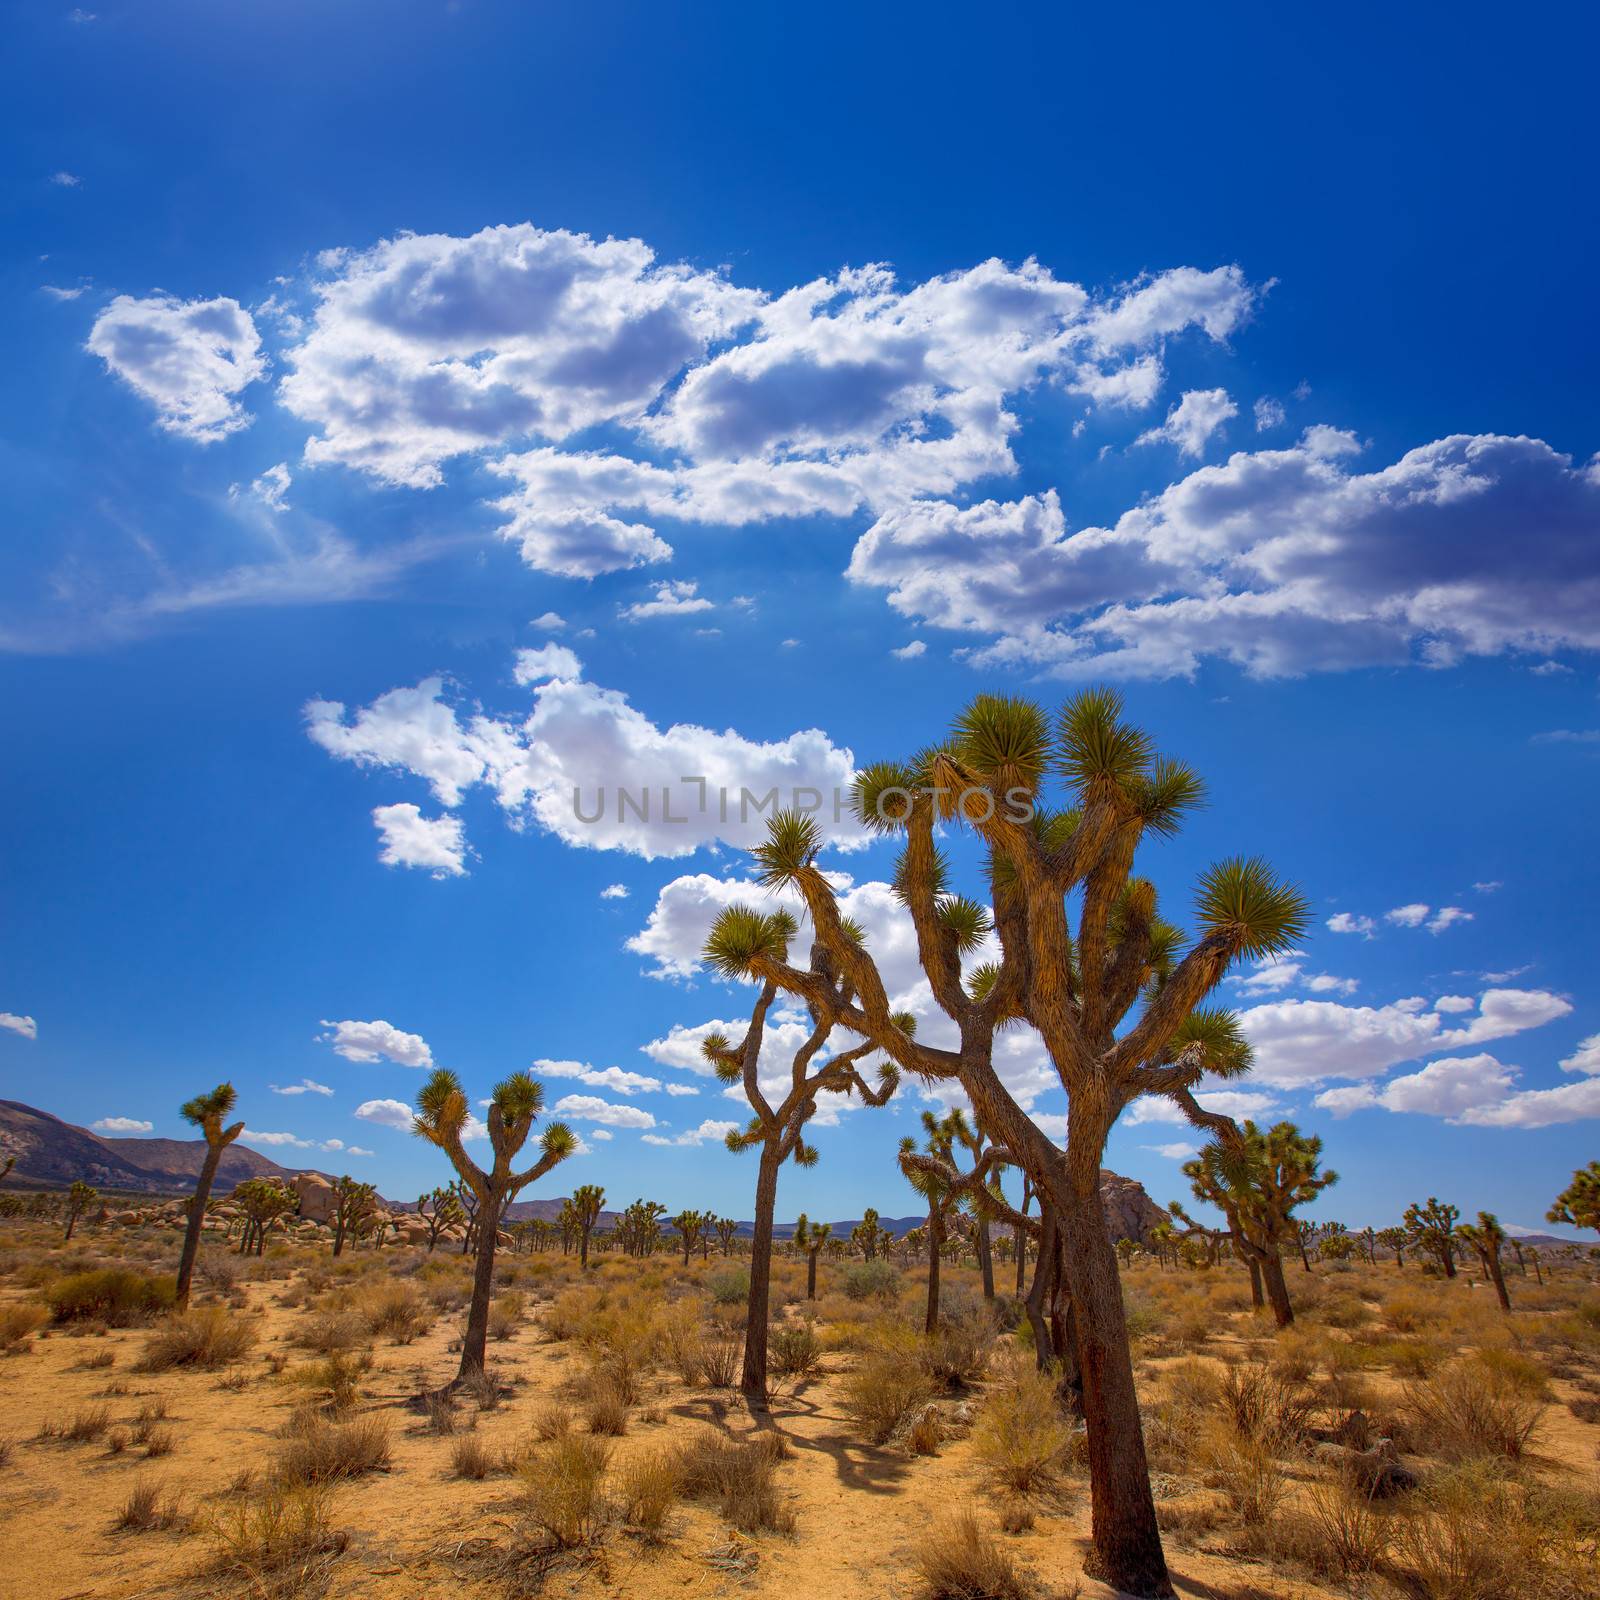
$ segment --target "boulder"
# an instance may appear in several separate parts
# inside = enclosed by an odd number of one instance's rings
[[[1140,1183],[1103,1168],[1100,1175],[1101,1198],[1108,1231],[1113,1242],[1126,1238],[1140,1245],[1148,1245],[1151,1229],[1169,1220],[1165,1210],[1151,1199]]]
[[[334,1210],[334,1192],[332,1183],[316,1174],[302,1173],[295,1177],[293,1184],[299,1200],[299,1213],[301,1217],[319,1223],[325,1223],[331,1220]]]

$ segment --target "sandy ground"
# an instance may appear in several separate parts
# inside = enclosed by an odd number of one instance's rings
[[[136,1480],[154,1480],[200,1516],[227,1504],[229,1486],[245,1469],[264,1469],[303,1390],[270,1371],[274,1354],[297,1366],[309,1357],[289,1339],[302,1313],[278,1305],[282,1282],[244,1288],[261,1341],[231,1374],[137,1372],[146,1333],[137,1329],[84,1336],[52,1331],[0,1363],[0,1440],[11,1440],[10,1461],[0,1469],[0,1592],[4,1600],[88,1600],[216,1592],[216,1584],[197,1578],[208,1549],[203,1534],[113,1532],[115,1515]],[[993,1500],[961,1437],[930,1458],[865,1445],[839,1405],[837,1377],[851,1358],[830,1354],[823,1377],[774,1398],[767,1416],[753,1416],[731,1391],[690,1389],[659,1373],[615,1449],[614,1462],[709,1426],[739,1437],[760,1426],[778,1430],[792,1447],[778,1481],[797,1522],[794,1534],[733,1538],[710,1506],[682,1505],[658,1545],[618,1529],[594,1557],[564,1562],[545,1583],[548,1595],[662,1600],[665,1596],[886,1597],[914,1595],[913,1550],[920,1533],[958,1507],[971,1506],[988,1529],[998,1527]],[[517,1523],[515,1479],[499,1475],[476,1483],[451,1476],[451,1439],[431,1434],[409,1402],[454,1373],[454,1318],[442,1318],[427,1335],[406,1346],[377,1344],[358,1410],[390,1419],[392,1467],[334,1490],[333,1521],[351,1534],[350,1549],[335,1565],[329,1596],[420,1600],[449,1595],[505,1597],[517,1590],[484,1573],[486,1551],[509,1546]],[[515,1392],[477,1422],[480,1437],[497,1450],[529,1439],[535,1414],[556,1403],[579,1366],[573,1346],[552,1342],[538,1329],[538,1302],[513,1338],[491,1344],[491,1364]],[[1088,1512],[1082,1485],[1040,1509],[1032,1531],[999,1537],[1043,1595],[1105,1597],[1112,1592],[1080,1575]],[[1169,1538],[1168,1555],[1180,1594],[1211,1600],[1311,1600],[1340,1592],[1280,1577],[1259,1564],[1197,1552]],[[153,1461],[139,1448],[40,1439],[40,1429],[93,1405],[109,1406],[113,1426],[129,1424],[150,1401],[165,1402],[174,1451]],[[1600,1430],[1552,1404],[1539,1445],[1553,1470],[1592,1478]],[[107,1352],[114,1365],[90,1370],[84,1362]]]

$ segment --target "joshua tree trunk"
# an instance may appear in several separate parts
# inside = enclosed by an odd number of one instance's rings
[[[586,1226],[580,1230],[580,1269],[586,1269],[588,1262],[590,1229]]]
[[[1106,1130],[1077,1109],[1069,1127],[1066,1184],[1054,1197],[1063,1246],[1060,1258],[1070,1298],[1081,1380],[1091,1485],[1094,1576],[1113,1587],[1147,1598],[1172,1594],[1155,1513],[1115,1254],[1107,1230],[1099,1189],[1100,1160]]]
[[[1263,1309],[1265,1304],[1263,1290],[1261,1269],[1253,1256],[1246,1255],[1246,1262],[1250,1279],[1253,1310]]]
[[[773,1229],[779,1165],[779,1149],[775,1138],[762,1143],[755,1202],[747,1322],[740,1389],[753,1402],[763,1402],[766,1394],[769,1302]]]
[[[975,1249],[982,1280],[983,1297],[987,1302],[995,1299],[995,1284],[988,1222],[979,1216],[975,1221]]]
[[[1490,1252],[1485,1257],[1486,1272],[1493,1284],[1501,1310],[1508,1313],[1511,1311],[1511,1304],[1498,1255]]]
[[[187,1308],[190,1295],[191,1283],[201,1237],[206,1205],[224,1148],[209,1141],[190,1207],[177,1277],[175,1305],[179,1311]]]
[[[1454,1279],[1457,1274],[1453,1250],[1448,1239],[1443,1242],[1441,1257],[1441,1262],[1447,1279]]]
[[[456,1384],[483,1374],[485,1368],[487,1332],[493,1285],[493,1275],[502,1197],[491,1192],[479,1205],[475,1217],[478,1239],[472,1294]]]
[[[929,1266],[927,1301],[925,1320],[925,1333],[931,1336],[938,1328],[940,1292],[940,1272],[944,1235],[943,1221],[938,1208],[930,1209],[928,1224]]]
[[[808,1300],[816,1300],[816,1284],[818,1253],[818,1248],[811,1248],[808,1253],[807,1294]]]

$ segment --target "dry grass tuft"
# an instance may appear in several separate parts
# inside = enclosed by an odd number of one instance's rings
[[[51,1320],[51,1313],[48,1307],[31,1301],[15,1301],[0,1307],[0,1353],[15,1354],[27,1347],[35,1334]]]
[[[886,1342],[868,1350],[844,1381],[843,1407],[873,1445],[883,1444],[915,1413],[932,1400],[936,1384],[926,1368],[899,1342]]]
[[[779,1499],[775,1479],[777,1467],[788,1454],[788,1447],[780,1435],[762,1432],[741,1443],[707,1430],[682,1446],[676,1462],[681,1491],[686,1498],[716,1498],[720,1512],[737,1530],[747,1533],[764,1529],[792,1533],[795,1522],[792,1510]]]
[[[524,1505],[533,1524],[558,1547],[565,1549],[594,1544],[603,1530],[607,1508],[602,1493],[611,1447],[594,1436],[568,1434],[527,1458],[520,1467]]]
[[[1430,1380],[1415,1380],[1405,1384],[1405,1406],[1420,1445],[1448,1460],[1469,1460],[1476,1457],[1498,1457],[1517,1461],[1524,1455],[1540,1424],[1548,1391],[1542,1372],[1531,1363],[1505,1352],[1481,1351],[1446,1363]]]
[[[239,1501],[211,1520],[212,1572],[251,1600],[307,1600],[325,1591],[335,1562],[348,1545],[350,1536],[331,1527],[326,1489],[278,1485],[256,1498]]]
[[[660,1537],[667,1518],[677,1501],[679,1492],[679,1470],[677,1458],[667,1449],[656,1449],[637,1456],[624,1467],[620,1476],[620,1485],[623,1513],[627,1523],[654,1540]]]
[[[1062,1414],[1053,1378],[1018,1360],[986,1398],[973,1433],[974,1452],[1000,1487],[1020,1495],[1052,1486],[1059,1476],[1073,1432]]]
[[[496,1470],[498,1459],[494,1451],[474,1434],[463,1434],[455,1437],[451,1449],[451,1470],[454,1477],[471,1480],[482,1480]]]
[[[255,1344],[257,1335],[252,1326],[231,1316],[222,1306],[206,1306],[173,1315],[160,1325],[147,1342],[140,1361],[141,1371],[160,1372],[183,1366],[212,1371],[242,1359]]]
[[[291,1422],[289,1439],[280,1450],[273,1469],[277,1482],[287,1487],[325,1484],[388,1468],[391,1453],[388,1421],[378,1417],[365,1417],[346,1422],[333,1422],[309,1410],[301,1410]]]
[[[924,1535],[915,1558],[925,1600],[1024,1600],[1030,1592],[1013,1562],[991,1537],[981,1531],[970,1509]]]
[[[135,1483],[114,1520],[113,1527],[116,1531],[144,1533],[157,1531],[188,1530],[192,1519],[184,1513],[176,1495],[164,1495],[158,1485],[148,1480]]]

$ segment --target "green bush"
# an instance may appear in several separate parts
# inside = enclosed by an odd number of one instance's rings
[[[742,1304],[747,1300],[750,1288],[750,1276],[748,1270],[741,1267],[724,1269],[710,1274],[706,1281],[706,1288],[714,1304],[723,1306]]]
[[[172,1308],[175,1298],[175,1282],[165,1278],[155,1278],[124,1268],[108,1268],[79,1273],[55,1280],[43,1293],[56,1322],[97,1321],[117,1328],[142,1323]]]
[[[859,1301],[874,1298],[892,1299],[898,1295],[901,1282],[901,1274],[890,1262],[876,1260],[855,1262],[846,1266],[842,1279],[842,1290],[848,1298]]]

